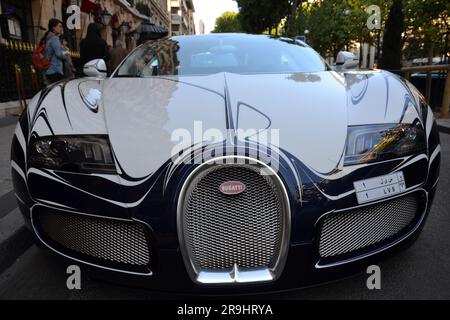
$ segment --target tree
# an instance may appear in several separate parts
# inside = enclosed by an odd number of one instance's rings
[[[259,34],[278,26],[281,20],[289,14],[290,8],[290,0],[236,0],[240,9],[239,18],[243,31],[250,33]]]
[[[383,69],[399,70],[401,68],[402,50],[403,45],[402,34],[404,30],[404,20],[403,7],[402,0],[394,0],[391,7],[388,18],[386,22],[386,28],[383,39],[382,56],[380,64]]]
[[[238,16],[240,14],[233,12],[224,12],[220,17],[216,19],[215,27],[212,33],[223,33],[242,32],[242,30]]]
[[[408,59],[421,57],[432,56],[438,53],[445,54],[445,40],[446,33],[450,28],[450,17],[449,19],[450,3],[448,0],[430,0],[426,1],[416,0],[408,0],[404,2],[405,26],[405,52]]]
[[[296,17],[296,13],[300,4],[300,6],[302,5],[302,1],[301,0],[299,5],[299,0],[292,0],[291,7],[291,13],[289,17],[289,24],[288,33],[290,36],[294,36],[296,35],[295,24]],[[300,15],[301,17],[301,13],[300,11]]]
[[[378,5],[381,9],[381,14],[388,11],[384,9],[389,7],[389,1],[381,0],[323,0],[314,2],[306,1],[302,1],[302,8],[298,7],[296,21],[296,30],[298,30],[298,34],[305,34],[305,30],[309,31],[307,37],[307,42],[324,56],[331,56],[335,57],[340,50],[346,50],[350,47],[358,43],[364,43],[375,44],[380,31],[376,30],[370,30],[366,24],[370,15],[366,10],[370,5]],[[386,20],[382,16],[382,21]]]
[[[353,10],[345,0],[323,0],[323,1],[304,6],[302,10],[303,16],[302,30],[298,31],[303,34],[305,29],[309,30],[307,42],[324,56],[332,55],[335,57],[339,51],[344,49],[353,42],[361,27],[359,21],[359,17],[354,17],[359,11]]]

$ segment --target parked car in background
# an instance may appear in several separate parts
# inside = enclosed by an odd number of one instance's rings
[[[442,70],[440,71],[435,71],[431,72],[431,87],[430,100],[429,105],[435,110],[441,107],[445,86],[447,72]],[[427,72],[417,72],[410,75],[410,80],[413,85],[424,95],[426,95],[426,90]],[[447,63],[441,62],[433,63],[433,65],[442,65]]]

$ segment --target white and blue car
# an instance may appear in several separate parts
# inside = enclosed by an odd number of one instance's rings
[[[56,83],[35,96],[21,117],[13,138],[11,162],[15,191],[23,216],[39,242],[52,251],[115,281],[156,289],[190,292],[228,292],[277,290],[305,286],[330,280],[355,272],[412,243],[421,232],[431,207],[439,177],[440,147],[437,127],[431,110],[420,93],[407,81],[389,72],[346,70],[345,58],[339,71],[332,70],[316,52],[301,41],[260,35],[218,34],[201,36],[181,36],[146,43],[135,49],[110,76],[106,77],[104,61],[92,61],[85,66],[86,78]]]

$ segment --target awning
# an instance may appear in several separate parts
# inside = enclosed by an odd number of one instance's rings
[[[135,33],[140,36],[137,38],[143,37],[147,40],[154,40],[162,38],[168,35],[168,33],[169,33],[167,29],[163,27],[154,25],[153,23],[147,22],[143,22],[135,31]]]

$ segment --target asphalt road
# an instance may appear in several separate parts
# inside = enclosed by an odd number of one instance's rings
[[[441,133],[442,161],[440,182],[430,216],[420,237],[412,247],[381,264],[381,290],[368,290],[366,286],[367,274],[361,274],[345,279],[315,287],[281,293],[240,297],[258,299],[450,299],[450,202],[448,194],[450,187],[450,135]],[[165,299],[194,298],[183,296],[124,287],[106,283],[92,279],[82,271],[82,290],[68,290],[66,286],[66,273],[67,263],[54,255],[33,245],[23,252],[17,260],[0,274],[0,299]],[[15,126],[0,121],[0,213],[14,207],[13,198],[7,195],[11,188],[11,180],[9,170],[9,154],[11,137]]]

